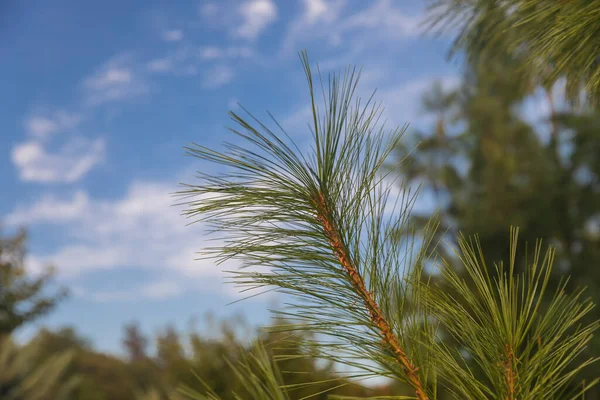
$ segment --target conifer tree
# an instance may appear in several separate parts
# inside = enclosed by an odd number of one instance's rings
[[[598,110],[563,106],[559,112],[550,95],[547,100],[548,114],[532,122],[522,116],[524,102],[541,81],[528,81],[523,71],[531,67],[522,53],[511,52],[510,45],[514,31],[509,29],[506,35],[492,42],[480,43],[482,47],[478,52],[463,47],[468,57],[463,81],[457,89],[445,92],[433,87],[423,100],[426,112],[437,116],[436,127],[414,133],[412,141],[402,143],[398,150],[396,160],[403,160],[400,166],[406,176],[434,195],[436,205],[440,207],[443,228],[439,234],[448,229],[453,233],[445,237],[456,246],[456,231],[479,234],[488,259],[495,261],[500,260],[506,252],[505,230],[508,224],[519,225],[524,233],[521,240],[532,242],[539,237],[556,248],[556,268],[550,279],[548,299],[566,276],[571,276],[567,291],[571,292],[582,286],[588,286],[588,293],[596,304],[600,301],[600,276],[596,267],[600,261],[600,220],[596,217],[600,198],[600,151],[600,137],[598,133]],[[586,356],[599,354],[600,343],[597,336],[586,350]],[[478,30],[495,29],[493,21],[482,16]],[[432,211],[413,216],[415,222],[425,224]],[[596,307],[588,316],[588,322],[600,318],[600,311]],[[432,105],[431,98],[447,100]],[[460,268],[460,263],[454,259],[455,268]],[[463,20],[468,29],[476,29]],[[590,370],[589,375],[593,378],[598,375]],[[600,398],[597,387],[594,399]],[[450,251],[448,262],[454,258]]]
[[[75,376],[68,377],[66,373],[73,357],[73,351],[59,352],[41,361],[39,357],[41,341],[35,340],[25,346],[20,346],[14,343],[10,337],[0,338],[0,400],[44,400],[52,398],[58,400],[69,400],[79,382],[79,378]]]
[[[477,63],[482,56],[501,53],[498,48],[506,49],[512,54],[523,58],[525,68],[522,72],[528,75],[531,82],[549,89],[561,78],[565,78],[567,98],[575,104],[579,103],[582,89],[586,91],[588,102],[596,107],[600,106],[600,2],[592,0],[552,1],[546,0],[429,0],[429,11],[431,27],[442,33],[457,31],[452,53],[464,50],[469,63]]]
[[[227,167],[227,172],[218,175],[200,174],[201,183],[187,186],[180,194],[186,197],[188,218],[205,223],[225,236],[225,245],[205,250],[219,262],[238,260],[243,266],[233,274],[233,281],[249,290],[275,290],[293,297],[289,306],[277,314],[294,321],[277,329],[281,331],[316,331],[316,340],[302,344],[324,359],[360,370],[350,376],[357,379],[373,376],[386,377],[407,383],[411,388],[410,399],[441,399],[444,395],[456,399],[574,399],[597,381],[589,382],[568,393],[570,382],[595,359],[573,362],[590,341],[599,323],[580,323],[594,305],[579,292],[567,295],[561,285],[547,306],[541,307],[555,255],[551,248],[544,254],[539,243],[522,271],[516,271],[516,229],[511,236],[509,253],[490,273],[477,239],[459,238],[458,253],[466,275],[460,278],[437,254],[438,243],[433,240],[438,224],[434,218],[416,235],[398,242],[396,232],[410,230],[410,209],[416,198],[407,188],[393,201],[394,175],[381,168],[401,138],[402,128],[388,132],[378,123],[381,108],[370,99],[365,104],[353,96],[360,73],[354,68],[347,69],[343,78],[336,74],[321,84],[324,102],[319,107],[307,56],[301,56],[309,87],[312,110],[311,130],[314,140],[312,152],[303,154],[279,124],[280,135],[250,115],[248,120],[230,112],[239,129],[232,129],[244,144],[226,144],[224,153],[197,145],[189,146],[189,154]],[[277,399],[286,394],[260,381],[274,382],[275,371],[256,369],[239,377],[256,389],[253,399]],[[438,265],[456,296],[449,295],[445,288],[423,279],[424,270]],[[448,331],[460,345],[448,346],[439,335]],[[474,374],[465,359],[473,360],[484,373],[480,376]],[[263,378],[256,378],[257,371],[263,371]]]
[[[60,290],[51,295],[44,293],[49,282],[53,275],[53,269],[48,269],[39,277],[29,277],[24,265],[26,251],[25,246],[27,237],[24,230],[13,236],[0,237],[0,337],[9,334],[24,324],[32,321],[50,312],[66,295],[66,290]]]
[[[123,329],[124,331],[123,346],[129,358],[130,362],[138,362],[146,360],[148,356],[147,355],[148,340],[142,331],[138,323],[132,322],[125,325]]]

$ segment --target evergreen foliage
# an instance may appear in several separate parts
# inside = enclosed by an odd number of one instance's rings
[[[242,383],[245,394],[241,396],[239,393],[234,393],[234,400],[241,400],[246,398],[272,400],[289,400],[289,398],[282,388],[283,382],[279,372],[273,365],[266,350],[260,343],[256,343],[253,350],[242,358],[236,365],[228,364],[231,370],[232,378],[237,380]],[[184,387],[179,391],[189,398],[195,400],[219,400],[220,398],[211,388],[206,385],[206,393],[204,394],[188,387]]]
[[[410,231],[410,210],[415,198],[405,189],[395,202],[388,202],[395,184],[390,173],[382,173],[382,165],[401,139],[402,129],[386,132],[378,123],[381,108],[370,99],[364,104],[353,97],[359,74],[355,69],[348,69],[343,79],[336,74],[322,85],[324,104],[319,108],[306,54],[301,55],[308,83],[312,109],[313,152],[304,155],[284,131],[278,135],[249,114],[251,123],[234,113],[230,114],[240,129],[232,129],[247,145],[226,144],[224,153],[196,145],[188,149],[191,155],[225,166],[230,170],[222,175],[200,174],[201,184],[190,185],[179,194],[188,198],[186,216],[209,224],[213,229],[224,234],[225,245],[208,249],[206,254],[221,262],[236,258],[243,267],[233,275],[233,281],[249,290],[274,290],[294,296],[287,310],[278,313],[297,322],[278,327],[278,331],[315,331],[320,339],[306,345],[322,358],[361,370],[351,377],[382,376],[409,383],[414,399],[433,399],[448,395],[457,399],[513,399],[562,398],[569,382],[593,359],[571,364],[590,340],[599,322],[577,325],[593,306],[578,294],[566,295],[562,286],[547,307],[541,303],[552,265],[552,250],[540,262],[540,247],[520,275],[515,269],[516,235],[512,240],[506,269],[501,263],[491,275],[478,247],[460,239],[463,268],[467,271],[468,285],[448,267],[442,269],[457,298],[447,294],[444,287],[422,279],[424,268],[436,262],[436,220],[430,220],[420,232],[420,244],[413,235],[397,241],[397,231]],[[461,345],[452,349],[439,339],[444,332],[452,332]],[[474,375],[464,357],[474,358],[484,372],[484,378]]]
[[[600,2],[587,0],[558,1],[538,0],[429,0],[430,23],[432,27],[442,33],[458,31],[452,51],[465,50],[469,64],[477,63],[480,57],[498,53],[498,46],[505,48],[513,55],[517,55],[523,59],[525,68],[522,72],[528,75],[531,82],[550,88],[561,78],[565,78],[568,98],[575,104],[581,100],[581,89],[585,90],[589,102],[596,107],[600,105]]]
[[[34,278],[28,276],[24,265],[26,236],[26,232],[22,231],[11,237],[0,237],[0,337],[11,333],[25,323],[32,321],[50,312],[66,294],[66,290],[60,290],[52,295],[46,295],[44,291],[53,275],[53,271],[50,267],[41,276]]]
[[[504,234],[508,225],[520,226],[523,242],[533,243],[538,237],[556,248],[556,267],[548,282],[547,303],[567,275],[571,278],[566,287],[567,292],[574,293],[578,287],[588,287],[588,294],[597,305],[600,300],[600,275],[597,266],[600,262],[600,223],[597,206],[600,202],[600,136],[598,132],[598,111],[567,107],[559,111],[553,102],[548,102],[548,116],[530,123],[522,117],[523,106],[533,88],[520,86],[518,72],[522,60],[502,51],[486,58],[481,57],[466,68],[464,80],[456,89],[445,91],[435,84],[423,99],[424,111],[435,116],[436,122],[430,129],[413,131],[410,140],[402,142],[396,151],[396,162],[409,180],[420,185],[435,200],[442,227],[436,240],[443,236],[452,246],[457,246],[457,233],[478,234],[488,260],[496,262],[503,259],[508,250]],[[600,354],[600,344],[597,335],[581,357],[594,357]],[[427,223],[432,212],[413,213],[413,222],[421,226]],[[445,259],[460,271],[460,262],[451,251],[445,251]],[[600,309],[594,308],[588,315],[586,322],[600,319]],[[598,375],[589,369],[586,377],[593,380]],[[526,266],[519,261],[515,268],[521,272]],[[600,391],[595,387],[595,398],[600,398]],[[431,279],[443,279],[434,273]]]
[[[45,400],[50,398],[58,400],[69,400],[78,382],[77,376],[66,377],[66,373],[73,356],[72,351],[55,353],[50,357],[41,362],[39,358],[40,340],[34,341],[23,347],[14,343],[10,337],[6,336],[0,339],[0,399],[5,400]]]

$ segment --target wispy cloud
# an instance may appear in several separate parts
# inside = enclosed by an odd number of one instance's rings
[[[272,23],[277,19],[277,8],[275,4],[272,0],[250,0],[242,4],[239,9],[239,12],[242,18],[242,23],[234,31],[235,35],[250,40],[254,40]]]
[[[203,80],[204,87],[207,88],[213,89],[221,87],[231,82],[234,78],[235,74],[232,68],[224,65],[219,65],[221,66],[216,66],[208,71],[206,73]]]
[[[231,59],[248,58],[253,56],[253,50],[246,46],[233,46],[227,47],[207,46],[199,48],[199,54],[201,59],[206,60],[214,60]]]
[[[122,55],[110,60],[102,66],[91,76],[84,80],[83,85],[85,101],[88,105],[94,106],[110,102],[128,99],[148,93],[148,85],[143,79],[134,62],[132,57],[127,55]]]
[[[201,4],[199,8],[199,12],[202,17],[209,18],[213,17],[219,13],[219,7],[216,3],[212,2],[206,2],[202,4]]]
[[[78,126],[83,119],[81,114],[61,110],[54,113],[45,115],[33,114],[26,118],[24,126],[28,139],[14,146],[11,152],[11,160],[18,170],[20,179],[29,182],[52,183],[71,183],[77,181],[83,177],[95,166],[103,161],[105,153],[105,144],[102,138],[91,139],[81,136],[77,131]]]
[[[294,21],[290,24],[282,44],[281,56],[288,56],[295,52],[298,46],[302,43],[318,40],[324,40],[331,46],[338,46],[343,44],[349,37],[353,47],[360,46],[367,48],[363,43],[376,41],[379,46],[382,40],[394,40],[418,37],[423,31],[423,14],[410,14],[402,10],[392,0],[379,0],[372,2],[365,2],[366,7],[357,11],[349,12],[345,0],[303,0],[303,10]]]
[[[354,30],[378,30],[386,35],[389,39],[400,38],[414,37],[423,33],[423,14],[408,14],[397,8],[391,0],[379,0],[368,8],[348,17],[340,26],[338,34],[342,34]]]
[[[154,59],[150,61],[149,61],[147,65],[149,70],[153,72],[168,72],[173,70],[174,66],[174,64],[171,59],[167,58],[160,58],[158,59]]]
[[[76,296],[97,302],[102,303],[143,300],[161,300],[178,296],[184,292],[186,288],[180,282],[164,280],[160,280],[141,285],[125,290],[93,291],[80,286],[76,286],[73,291]]]
[[[65,183],[71,183],[79,180],[104,159],[105,145],[102,139],[89,140],[84,138],[75,138],[53,152],[47,151],[42,143],[34,140],[22,143],[14,147],[11,154],[12,160],[19,170],[19,176],[24,181],[48,183],[60,182]]]
[[[204,3],[200,6],[199,13],[205,25],[217,29],[226,31],[232,38],[244,40],[252,42],[256,41],[265,30],[277,20],[278,16],[278,9],[276,3],[272,0],[245,0],[241,1],[225,0],[217,2]]]
[[[182,40],[183,38],[183,31],[178,29],[174,29],[172,30],[167,30],[162,33],[162,37],[164,41],[171,42],[177,42]]]
[[[334,33],[332,33],[332,24],[337,22],[346,4],[345,0],[303,0],[302,4],[303,6],[302,12],[290,23],[282,43],[282,55],[287,56],[295,52],[299,43],[305,40],[309,40],[321,37],[325,37],[331,42],[339,41],[339,37]]]
[[[204,227],[200,225],[188,227],[184,218],[180,216],[180,209],[173,206],[174,199],[170,194],[177,188],[172,185],[158,182],[134,182],[122,197],[108,200],[93,198],[83,191],[78,191],[69,196],[44,196],[34,203],[19,207],[3,218],[10,226],[48,224],[67,234],[67,244],[50,253],[32,254],[29,260],[34,267],[49,264],[56,265],[59,277],[72,278],[97,270],[114,270],[122,266],[168,271],[175,278],[194,280],[197,286],[199,280],[220,289],[222,285],[214,285],[222,280],[224,275],[212,260],[195,261],[195,252],[200,251],[202,244],[195,239],[203,232]],[[172,288],[158,287],[147,288],[147,292],[169,292]]]
[[[305,12],[307,21],[311,23],[316,21],[327,15],[329,11],[329,6],[325,0],[304,0],[304,3],[306,10]]]
[[[90,204],[90,200],[86,192],[78,191],[69,199],[62,199],[52,195],[46,194],[37,202],[27,207],[19,206],[10,214],[6,218],[5,223],[14,226],[26,225],[32,223],[54,223],[71,222],[85,213]]]
[[[75,128],[81,121],[82,117],[80,114],[68,112],[63,110],[60,110],[50,115],[41,115],[37,114],[31,115],[25,120],[24,126],[27,134],[35,138],[42,140],[48,139],[52,135],[58,132]]]
[[[152,59],[146,65],[149,72],[157,74],[172,74],[178,76],[194,76],[204,69],[208,75],[213,74],[220,68],[211,63],[227,61],[234,61],[244,59],[250,59],[253,55],[253,50],[246,46],[229,46],[225,47],[215,46],[199,46],[185,45],[161,58]]]

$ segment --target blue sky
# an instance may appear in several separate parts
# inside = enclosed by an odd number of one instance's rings
[[[213,146],[231,138],[227,111],[239,102],[262,119],[270,111],[298,142],[309,141],[307,91],[297,52],[306,48],[313,63],[319,63],[324,74],[355,63],[363,67],[362,94],[378,89],[377,99],[384,103],[389,124],[425,125],[429,120],[419,112],[421,92],[438,79],[449,87],[459,80],[459,67],[446,61],[450,38],[423,36],[421,1],[282,0],[81,2],[59,1],[4,2],[0,7],[0,68],[3,95],[0,101],[0,178],[4,186],[0,202],[0,217],[7,232],[24,225],[30,232],[28,267],[35,274],[46,264],[56,265],[58,282],[71,288],[71,296],[53,314],[36,324],[53,327],[73,325],[103,350],[119,351],[122,323],[137,319],[149,333],[171,322],[183,328],[190,318],[210,312],[223,318],[240,312],[254,325],[268,321],[267,306],[276,304],[277,298],[261,297],[229,306],[225,305],[239,297],[233,288],[222,283],[223,275],[210,261],[194,261],[195,254],[206,244],[201,226],[189,227],[170,197],[180,182],[193,182],[194,170],[211,171],[213,167],[183,156],[183,146],[192,142]],[[20,334],[27,336],[37,327],[31,327]]]

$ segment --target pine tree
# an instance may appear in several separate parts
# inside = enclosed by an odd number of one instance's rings
[[[600,107],[600,2],[587,0],[558,1],[540,0],[429,0],[430,26],[441,33],[458,31],[454,44],[452,54],[464,50],[469,63],[477,63],[481,57],[499,53],[498,48],[506,49],[512,54],[522,58],[530,81],[549,89],[560,79],[566,79],[567,98],[576,104],[580,101],[582,88],[586,92],[589,103]]]
[[[124,332],[123,345],[129,358],[130,362],[138,362],[146,360],[148,356],[147,355],[148,339],[143,333],[138,323],[132,322],[124,326]]]
[[[439,232],[440,238],[447,231],[452,232],[444,238],[456,246],[457,231],[478,235],[488,258],[493,261],[501,260],[507,250],[505,235],[506,225],[519,225],[523,232],[522,242],[532,242],[541,237],[556,248],[556,268],[549,282],[548,300],[566,276],[570,276],[569,293],[585,285],[596,305],[600,300],[600,276],[597,268],[591,267],[600,263],[600,238],[597,205],[600,201],[600,141],[597,112],[583,112],[570,108],[558,113],[549,102],[549,117],[534,124],[526,122],[521,116],[522,105],[530,90],[522,90],[518,82],[520,63],[506,52],[483,58],[466,67],[464,80],[458,89],[444,93],[434,86],[424,99],[425,111],[439,118],[429,130],[415,132],[414,139],[401,144],[397,150],[396,161],[406,177],[434,196],[443,228]],[[586,357],[600,354],[600,343],[596,337],[586,351]],[[412,216],[415,222],[424,226],[434,210]],[[460,263],[449,250],[445,258],[460,270]],[[596,307],[588,316],[588,322],[600,318],[600,311]],[[431,97],[450,100],[439,104],[431,104]],[[517,263],[517,269],[522,270],[524,263]],[[591,370],[589,378],[597,376]]]
[[[280,136],[249,114],[251,122],[234,113],[229,113],[240,128],[232,130],[245,144],[226,144],[224,153],[196,145],[188,148],[190,154],[230,169],[221,175],[200,174],[201,184],[189,185],[180,194],[187,198],[187,217],[206,223],[227,238],[224,245],[206,251],[220,263],[232,259],[243,263],[232,279],[247,290],[275,290],[293,297],[289,307],[276,314],[294,321],[277,329],[284,332],[315,331],[317,339],[302,344],[323,359],[359,369],[352,378],[379,376],[405,382],[411,387],[411,399],[439,399],[446,395],[456,399],[565,399],[580,393],[566,393],[569,384],[593,359],[572,363],[591,339],[599,323],[579,324],[594,305],[579,292],[568,295],[561,285],[546,308],[541,306],[553,263],[554,251],[550,249],[543,255],[539,244],[522,272],[516,271],[516,231],[512,235],[506,262],[497,264],[494,272],[490,274],[477,239],[459,238],[459,256],[467,276],[461,277],[439,257],[434,239],[438,223],[433,219],[416,235],[399,241],[395,232],[410,230],[410,209],[416,197],[406,188],[395,201],[391,201],[395,175],[383,172],[382,165],[401,139],[402,128],[388,132],[378,125],[381,107],[370,100],[364,104],[353,96],[360,73],[355,69],[347,69],[344,78],[335,75],[322,84],[324,105],[317,106],[313,77],[305,54],[301,57],[307,77],[312,108],[313,152],[304,155],[279,124]],[[449,296],[445,288],[423,279],[424,270],[437,264],[457,297]],[[282,398],[270,385],[260,385],[253,399]],[[440,340],[441,332],[450,332],[461,346],[451,347]],[[472,359],[484,373],[476,377],[465,360]],[[252,385],[256,378],[246,375],[241,378]],[[594,381],[579,387],[584,392]]]
[[[24,324],[32,321],[50,312],[66,295],[66,290],[60,290],[51,296],[44,293],[49,282],[53,275],[53,269],[47,269],[41,276],[34,278],[28,276],[24,265],[26,236],[26,232],[22,231],[11,237],[0,237],[0,337],[9,334]]]
[[[41,362],[39,356],[41,343],[38,339],[24,346],[20,346],[14,343],[10,337],[0,338],[0,399],[5,400],[45,400],[50,398],[58,400],[68,400],[79,383],[79,378],[74,376],[68,377],[66,373],[73,357],[73,352],[69,351],[59,352]]]

